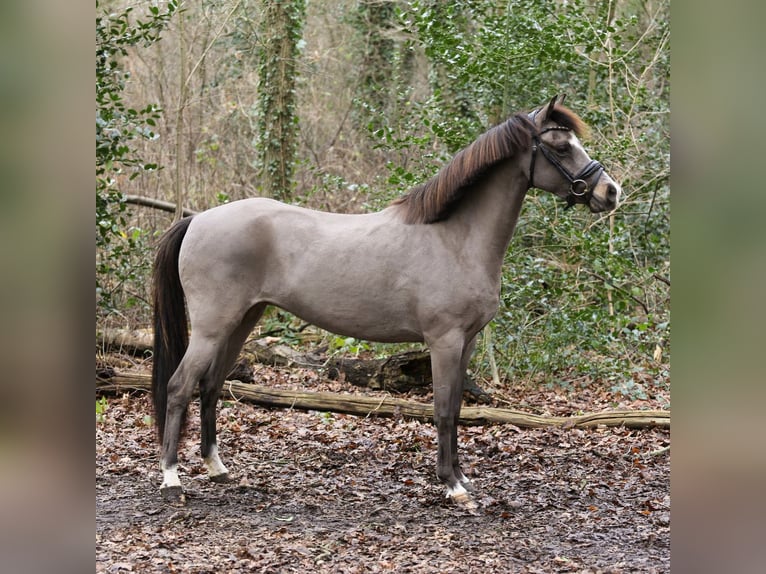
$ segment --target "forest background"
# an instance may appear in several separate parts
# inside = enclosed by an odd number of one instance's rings
[[[669,82],[670,72],[669,1],[663,0],[540,1],[271,1],[125,2],[97,2],[97,169],[96,212],[97,321],[101,326],[144,327],[150,325],[149,276],[156,239],[171,224],[174,214],[132,204],[136,195],[199,211],[242,198],[263,195],[318,209],[352,213],[376,210],[432,175],[458,150],[513,112],[532,109],[560,92],[593,129],[586,147],[624,187],[625,201],[610,215],[592,215],[581,209],[565,210],[551,195],[531,190],[506,259],[500,311],[481,337],[471,368],[475,376],[498,385],[529,383],[575,388],[596,385],[635,400],[666,393],[669,385],[670,284],[669,255]],[[272,309],[256,334],[268,332],[293,345],[322,345],[337,353],[391,354],[396,348],[338,337],[309,328],[287,313]]]

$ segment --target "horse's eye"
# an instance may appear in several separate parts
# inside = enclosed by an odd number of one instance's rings
[[[571,148],[571,146],[569,142],[563,142],[556,145],[555,148],[558,153],[564,154],[570,152]]]

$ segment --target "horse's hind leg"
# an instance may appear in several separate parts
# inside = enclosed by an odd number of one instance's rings
[[[187,350],[177,369],[168,382],[167,408],[160,463],[163,476],[161,492],[164,499],[175,502],[183,502],[183,493],[177,470],[178,458],[177,454],[182,422],[194,390],[199,382],[208,377],[221,345],[216,339],[192,333]]]
[[[224,483],[230,481],[229,472],[220,459],[217,444],[216,415],[217,402],[226,376],[232,367],[238,356],[245,341],[265,309],[266,304],[258,304],[248,311],[240,324],[230,335],[226,346],[222,353],[220,363],[212,371],[211,376],[202,379],[200,386],[201,424],[201,452],[209,479],[214,482]]]

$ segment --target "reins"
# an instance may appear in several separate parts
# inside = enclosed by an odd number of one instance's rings
[[[538,148],[545,157],[570,183],[570,190],[566,199],[568,208],[583,200],[588,201],[588,195],[591,190],[588,181],[594,174],[599,174],[605,169],[597,160],[591,160],[578,174],[572,174],[558,159],[555,155],[539,137],[550,131],[573,131],[569,128],[562,126],[553,126],[543,130],[533,136],[533,143],[530,161],[528,188],[534,187],[533,179]],[[534,119],[535,113],[530,119]]]

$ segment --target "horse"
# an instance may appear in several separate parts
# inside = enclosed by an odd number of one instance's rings
[[[153,268],[154,342],[152,393],[160,444],[161,496],[167,501],[184,503],[184,495],[177,468],[179,433],[195,388],[199,386],[201,410],[201,454],[211,482],[228,482],[231,476],[219,457],[216,435],[216,405],[225,379],[247,338],[268,305],[277,306],[321,328],[339,335],[380,342],[423,342],[431,349],[434,421],[438,434],[436,476],[447,487],[446,496],[458,505],[475,508],[471,483],[460,468],[457,435],[464,377],[479,332],[494,317],[499,305],[502,264],[527,191],[533,187],[555,194],[570,206],[584,204],[594,213],[616,209],[622,190],[598,161],[591,159],[578,138],[588,131],[582,119],[563,104],[563,96],[556,96],[535,111],[515,113],[456,154],[435,176],[396,199],[383,210],[364,214],[341,214],[316,211],[264,198],[250,198],[224,204],[176,222],[160,239]]]

